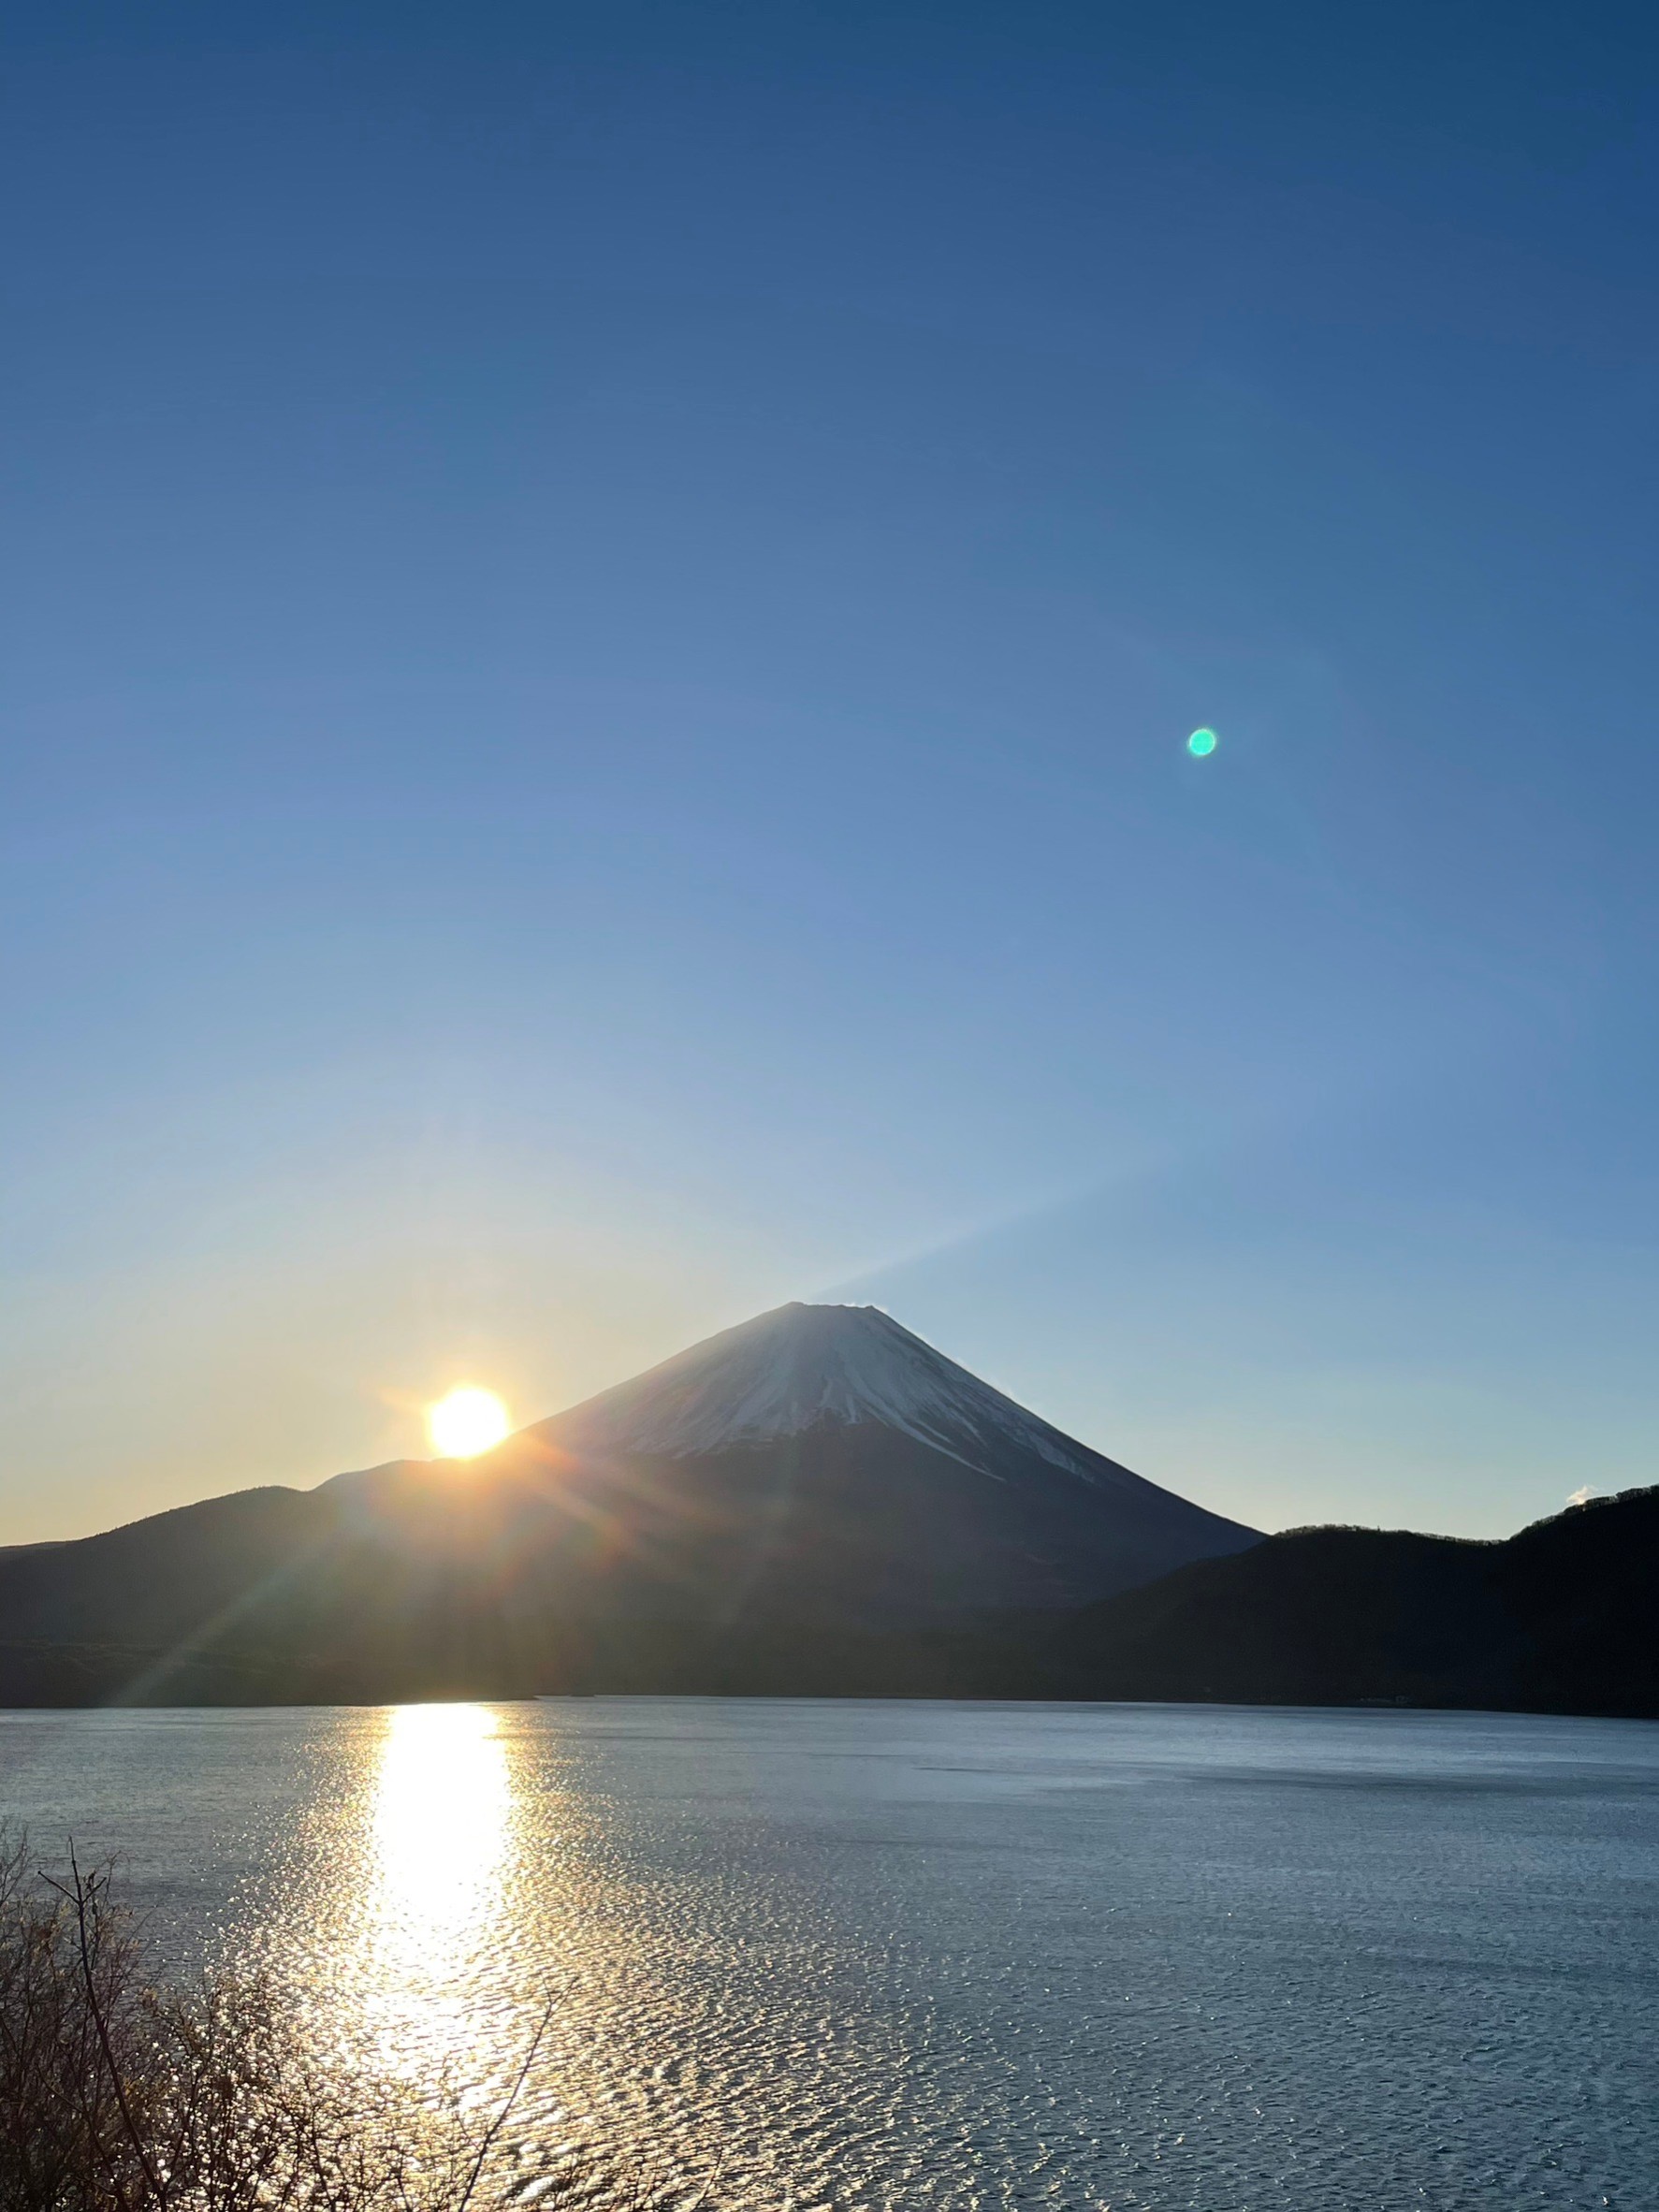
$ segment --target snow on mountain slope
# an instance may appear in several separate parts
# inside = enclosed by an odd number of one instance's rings
[[[1155,1488],[1070,1439],[930,1346],[878,1308],[793,1302],[707,1339],[639,1375],[538,1426],[537,1433],[568,1450],[599,1457],[644,1455],[681,1458],[795,1435],[824,1422],[879,1424],[911,1436],[982,1474],[1001,1479],[997,1462],[1029,1453],[1091,1485]]]

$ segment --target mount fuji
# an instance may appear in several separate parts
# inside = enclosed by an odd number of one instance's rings
[[[1256,1533],[1155,1486],[1025,1410],[873,1307],[792,1304],[731,1329],[467,1462],[398,1462],[300,1490],[239,1491],[82,1540],[0,1550],[0,1702],[294,1702],[521,1694],[557,1680],[600,1678],[625,1687],[776,1686],[813,1660],[812,1684],[837,1690],[868,1639],[966,1632],[985,1620],[1072,1608],[1257,1544]]]
[[[575,1485],[592,1507],[651,1528],[643,1552],[665,1559],[680,1589],[745,1611],[799,1608],[877,1623],[955,1612],[1068,1607],[1129,1588],[1193,1561],[1244,1550],[1257,1534],[1159,1488],[1041,1420],[874,1307],[794,1302],[725,1332],[512,1439],[494,1457],[521,1473],[539,1463]]]

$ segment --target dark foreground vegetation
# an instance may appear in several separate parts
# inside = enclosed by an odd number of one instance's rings
[[[904,1628],[736,1598],[696,1618],[586,1609],[579,1592],[514,1594],[429,1559],[417,1575],[377,1553],[336,1553],[298,1586],[244,1566],[254,1596],[224,1601],[226,1581],[237,1582],[231,1506],[256,1520],[275,1492],[217,1502],[228,1524],[205,1548],[194,1589],[221,1593],[214,1607],[170,1644],[128,1637],[19,1636],[15,1608],[0,1647],[0,1705],[391,1702],[429,1697],[522,1697],[545,1692],[1112,1699],[1317,1704],[1388,1703],[1659,1718],[1659,1488],[1589,1502],[1494,1543],[1352,1528],[1316,1528],[1267,1538],[1234,1556],[1206,1560],[1083,1609],[940,1620]],[[83,1619],[149,1600],[157,1578],[133,1547],[157,1521],[71,1547],[91,1584]],[[27,1558],[13,1554],[12,1582],[27,1582]],[[306,1602],[285,1614],[284,1592],[297,1586]]]
[[[576,2169],[516,2141],[511,2124],[516,2095],[477,2124],[428,2106],[401,2087],[323,2063],[308,2047],[300,2023],[257,1976],[226,1972],[168,1987],[154,1981],[130,1919],[111,1903],[108,1870],[36,1871],[23,1844],[0,1852],[0,2206],[7,2212],[504,2212],[505,2206],[644,2205],[645,2197],[592,2168]]]

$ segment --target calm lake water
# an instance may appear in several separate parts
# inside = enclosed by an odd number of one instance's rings
[[[179,1957],[259,1953],[301,1989],[318,2032],[406,2072],[488,2096],[509,2080],[548,1995],[556,2000],[546,2068],[517,2117],[531,2135],[644,2156],[658,2179],[713,2177],[711,2204],[749,2207],[1157,2207],[1158,2212],[1332,2212],[1659,2206],[1659,1725],[1498,1716],[1152,1708],[598,1699],[495,1708],[0,1715],[0,1804],[48,1851],[71,1828],[80,1850],[119,1849],[155,1935]]]

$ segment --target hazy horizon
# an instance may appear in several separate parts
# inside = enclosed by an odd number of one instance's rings
[[[1332,1519],[1488,1535],[1653,1477],[1655,763],[1650,712],[1656,78],[1652,33],[1628,10],[960,7],[204,7],[22,10],[0,101],[7,206],[6,863],[1,1543],[79,1535],[216,1492],[424,1454],[422,1407],[458,1381],[494,1389],[525,1424],[792,1296],[866,1299],[1050,1421],[1164,1486],[1259,1528]]]

